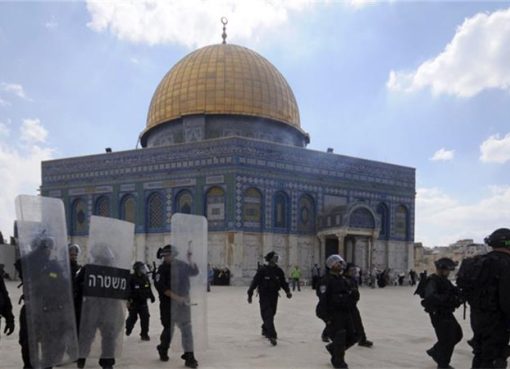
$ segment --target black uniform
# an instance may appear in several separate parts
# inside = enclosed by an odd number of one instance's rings
[[[260,309],[261,316],[263,321],[262,330],[262,334],[268,338],[273,339],[277,339],[277,333],[274,324],[274,317],[276,313],[278,300],[279,296],[278,291],[282,288],[289,296],[290,290],[283,271],[278,265],[269,265],[263,265],[256,273],[248,290],[248,295],[251,300],[254,290],[258,288]]]
[[[6,321],[6,326],[5,331],[9,336],[13,332],[14,328],[14,316],[12,312],[12,305],[5,285],[4,280],[2,275],[0,275],[0,317],[4,317]]]
[[[344,360],[346,350],[359,341],[359,335],[356,329],[354,314],[356,303],[359,299],[359,292],[345,276],[330,272],[323,277],[319,285],[319,303],[317,307],[317,315],[327,323],[326,330],[328,336],[334,341],[326,346],[331,355],[331,363],[336,368],[348,368]]]
[[[70,261],[70,267],[72,283],[72,288],[73,300],[75,311],[76,320],[77,328],[77,332],[79,333],[80,318],[81,308],[81,299],[78,293],[77,277],[81,267],[76,261]]]
[[[373,344],[367,339],[360,312],[357,305],[359,301],[360,293],[359,295],[358,283],[355,277],[351,277],[347,280],[353,290],[354,290],[352,296],[355,303],[352,313],[355,329],[359,338],[360,345],[364,344],[365,345],[370,346]]]
[[[455,345],[462,339],[462,330],[453,313],[455,309],[461,305],[461,301],[459,292],[455,286],[445,277],[434,274],[428,277],[425,289],[425,297],[422,303],[426,312],[428,312],[438,340],[436,344],[426,352],[437,362],[439,368],[448,368]]]
[[[66,349],[66,345],[65,341],[61,339],[61,333],[67,330],[65,326],[55,325],[55,321],[61,322],[56,316],[60,315],[65,303],[61,298],[65,298],[59,293],[67,288],[66,280],[63,276],[62,270],[58,262],[49,259],[45,250],[41,249],[37,249],[24,257],[34,259],[26,263],[33,266],[38,264],[39,268],[36,270],[31,270],[31,286],[34,290],[47,291],[42,300],[42,310],[46,316],[44,320],[32,322],[38,325],[32,330],[38,334],[35,338],[36,342],[40,343],[41,349],[40,356],[44,362],[59,362],[63,357]],[[24,304],[20,311],[20,320],[19,343],[21,347],[22,358],[24,363],[24,368],[32,368],[30,356],[30,343],[28,335],[26,305]],[[15,265],[21,278],[23,279],[23,275],[21,267],[21,259],[17,259]],[[54,290],[57,293],[51,294],[47,293]]]
[[[189,304],[182,304],[175,302],[169,297],[164,294],[168,289],[180,297],[189,298],[190,290],[190,277],[198,275],[199,271],[196,264],[189,264],[175,258],[171,263],[164,263],[159,266],[155,278],[155,285],[159,293],[160,305],[160,317],[163,328],[160,338],[160,343],[158,350],[163,357],[167,354],[173,335],[174,325],[177,324],[181,332],[182,345],[186,355],[194,351],[192,331],[191,313]]]
[[[138,316],[140,316],[141,326],[141,334],[142,339],[148,339],[149,325],[149,320],[150,316],[147,301],[149,299],[154,302],[155,298],[152,292],[150,281],[148,277],[144,274],[140,274],[135,272],[136,273],[131,274],[129,283],[130,295],[128,299],[129,305],[129,314],[126,323],[126,334],[129,335],[133,329],[133,328],[136,323]]]
[[[488,262],[486,270],[489,274],[485,291],[483,291],[484,297],[477,302],[470,303],[471,311],[471,325],[474,335],[473,339],[469,341],[473,348],[474,356],[472,366],[473,369],[485,368],[507,368],[508,346],[510,334],[510,253],[499,250],[495,250],[485,256]]]

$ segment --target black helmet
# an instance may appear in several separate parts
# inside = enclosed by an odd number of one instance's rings
[[[456,264],[452,259],[444,257],[444,258],[439,259],[434,263],[437,269],[448,270],[452,271],[455,269],[456,265]]]
[[[505,228],[501,228],[496,230],[490,235],[484,239],[484,242],[490,246],[494,248],[506,247],[510,247],[510,229]]]
[[[165,256],[166,255],[170,255],[174,257],[178,255],[178,253],[177,249],[173,246],[169,244],[168,244],[163,247],[164,248],[159,248],[157,251],[157,258],[159,259]]]
[[[272,251],[267,254],[266,254],[264,258],[267,262],[274,261],[276,263],[278,262],[279,256],[275,251]]]
[[[140,261],[136,261],[133,265],[133,269],[134,271],[142,274],[146,274],[147,273],[146,264]]]

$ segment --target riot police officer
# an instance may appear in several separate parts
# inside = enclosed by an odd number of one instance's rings
[[[130,277],[129,287],[130,293],[128,300],[128,308],[129,314],[126,323],[126,335],[130,335],[136,323],[138,316],[140,316],[141,328],[141,339],[145,341],[151,340],[148,334],[149,328],[149,322],[150,316],[147,301],[149,298],[154,304],[155,298],[152,292],[150,281],[147,275],[147,267],[142,261],[136,261],[133,266],[133,272]]]
[[[160,344],[156,347],[161,361],[169,361],[168,352],[172,338],[175,324],[177,324],[181,332],[182,344],[185,353],[180,357],[185,361],[185,366],[192,368],[198,368],[198,363],[194,355],[194,350],[190,304],[190,277],[198,275],[199,271],[197,265],[191,261],[191,254],[187,255],[188,259],[188,263],[177,259],[178,251],[173,245],[167,245],[158,250],[157,258],[163,258],[163,262],[159,267],[155,276],[155,286],[159,293],[160,305],[160,316],[163,329],[160,338]]]
[[[432,348],[426,351],[438,365],[438,369],[451,369],[450,362],[455,345],[462,339],[462,330],[453,313],[456,308],[462,303],[458,289],[448,280],[449,273],[454,270],[456,265],[450,258],[441,258],[435,262],[436,272],[428,277],[425,287],[424,298],[422,302],[426,312],[428,312],[438,340]]]
[[[359,298],[359,293],[352,285],[343,274],[345,266],[345,262],[341,256],[335,254],[328,257],[326,264],[330,271],[322,279],[319,284],[319,302],[316,309],[317,316],[326,322],[326,326],[327,336],[333,340],[326,347],[331,356],[331,363],[334,368],[348,368],[345,358],[345,354],[346,350],[359,341],[359,335],[356,331],[353,315],[356,303]]]
[[[252,297],[255,289],[258,289],[259,296],[260,312],[263,321],[262,328],[262,335],[269,339],[272,345],[277,345],[277,333],[274,324],[274,317],[276,313],[278,300],[279,296],[278,292],[281,288],[286,292],[286,296],[290,299],[292,296],[283,271],[277,264],[279,258],[278,254],[273,251],[268,253],[265,257],[267,264],[260,267],[254,277],[248,290],[248,302],[252,304]]]
[[[479,259],[480,263],[474,262],[472,274],[478,274],[478,283],[474,283],[474,288],[468,301],[471,309],[471,326],[474,334],[473,339],[469,341],[473,348],[474,357],[472,364],[472,369],[487,368],[507,368],[508,346],[510,336],[510,229],[502,228],[495,231],[484,240],[493,250]],[[477,272],[476,264],[479,264],[481,270]]]
[[[4,317],[6,321],[6,325],[4,330],[4,334],[9,335],[13,333],[14,329],[14,316],[12,312],[12,305],[4,282],[3,275],[0,274],[0,318]]]

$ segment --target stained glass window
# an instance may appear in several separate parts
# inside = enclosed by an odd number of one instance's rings
[[[148,213],[147,225],[149,229],[159,229],[164,227],[165,221],[164,207],[163,198],[161,194],[157,192],[154,192],[148,197],[147,202],[147,215]]]
[[[409,237],[408,232],[408,212],[406,207],[402,205],[401,205],[397,207],[395,214],[395,224],[394,226],[395,234],[398,238],[402,238],[403,239],[408,240]]]
[[[182,191],[177,195],[176,204],[176,212],[179,213],[191,214],[192,212],[192,207],[193,199],[191,193],[188,191]]]
[[[311,232],[315,231],[315,211],[314,202],[310,195],[304,195],[299,199],[298,206],[298,230],[305,232]]]
[[[383,203],[379,203],[377,210],[378,215],[379,213],[381,223],[379,236],[382,238],[386,239],[388,237],[389,233],[389,214],[388,207]]]
[[[243,222],[244,226],[251,227],[261,227],[262,210],[261,212],[262,198],[261,193],[257,189],[253,188],[248,188],[244,193],[243,200],[244,198],[243,209]]]
[[[94,215],[102,216],[105,217],[109,217],[110,215],[110,202],[108,197],[106,196],[100,196],[96,201],[94,211]]]
[[[73,234],[79,234],[87,232],[87,209],[86,202],[82,199],[78,199],[73,202],[72,209],[72,228]]]
[[[281,228],[287,228],[288,224],[287,223],[287,217],[288,199],[287,195],[283,192],[277,192],[274,198],[274,210],[273,219],[274,227]]]
[[[120,210],[121,219],[134,223],[136,223],[136,201],[133,195],[127,195],[122,198]]]
[[[210,226],[215,227],[220,227],[224,225],[225,213],[225,193],[223,189],[219,187],[213,187],[207,192],[206,199],[206,216],[208,220]]]

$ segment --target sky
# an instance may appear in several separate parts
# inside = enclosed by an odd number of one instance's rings
[[[40,163],[44,160],[102,153],[107,146],[116,151],[135,149],[140,132],[145,128],[147,110],[154,90],[167,71],[184,56],[202,46],[221,42],[221,16],[228,17],[227,42],[251,48],[272,62],[288,81],[298,101],[302,128],[311,135],[310,149],[325,151],[329,146],[337,153],[416,168],[416,207],[415,240],[427,246],[446,245],[468,237],[480,242],[497,227],[510,227],[510,1],[484,2],[392,1],[229,0],[124,0],[114,1],[0,2],[0,174],[2,181],[0,196],[0,230],[7,236],[12,234],[15,196],[20,193],[36,194],[41,182]]]

